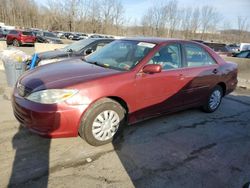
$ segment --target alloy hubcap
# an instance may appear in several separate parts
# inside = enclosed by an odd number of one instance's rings
[[[221,92],[219,90],[215,90],[211,95],[210,97],[209,104],[209,105],[212,110],[216,109],[219,105],[221,100]]]
[[[92,131],[94,138],[100,141],[104,141],[109,139],[112,138],[117,131],[119,126],[120,120],[119,116],[115,111],[111,110],[108,110],[101,112],[95,119],[92,126]]]
[[[18,43],[15,39],[14,44],[14,46],[18,46]]]

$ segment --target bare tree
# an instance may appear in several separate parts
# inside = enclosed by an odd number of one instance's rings
[[[192,22],[191,24],[192,19],[191,21],[192,16],[191,18],[192,12],[192,8],[185,8],[187,9],[183,9],[182,12],[182,16],[180,20],[181,20],[180,29],[183,30],[183,36],[186,40],[187,39],[190,37],[191,29],[192,29],[191,26]]]
[[[191,30],[192,36],[190,37],[194,37],[197,31],[200,26],[201,22],[200,17],[200,10],[199,8],[195,8],[192,13],[191,20],[191,24],[190,28],[191,26]]]
[[[119,33],[119,27],[120,29],[125,21],[124,14],[125,11],[123,6],[121,2],[122,1],[116,1],[116,3],[114,5],[114,18],[113,16],[114,20],[113,19],[114,23],[113,23],[116,29],[116,35],[120,34]]]
[[[245,31],[247,31],[249,26],[248,23],[247,17],[243,17],[239,16],[237,17],[238,33],[238,41],[241,42],[243,41],[245,37],[244,35]]]
[[[214,7],[210,6],[204,6],[203,8],[202,6],[201,13],[201,39],[205,39],[204,38],[207,32],[211,31],[214,27],[215,28],[218,23],[218,13]]]
[[[205,40],[211,39],[215,40],[240,42],[249,40],[250,33],[248,32],[249,26],[247,18],[239,16],[237,20],[238,30],[229,29],[232,27],[224,28],[221,34],[214,32],[218,29],[218,24],[222,17],[214,7],[210,6],[183,8],[179,8],[177,0],[158,0],[147,9],[141,19],[135,22],[134,25],[128,24],[128,19],[125,19],[125,10],[121,0],[49,0],[43,5],[37,3],[37,0],[0,0],[0,21],[10,25],[22,28],[30,28],[34,27],[43,29],[52,30],[75,31],[91,33],[102,33],[119,35],[123,34],[138,35],[146,35],[164,37],[178,37],[187,39],[198,38]]]
[[[179,21],[178,23],[179,18],[178,1],[174,0],[170,0],[163,8],[162,12],[165,12],[164,19],[166,23],[167,29],[167,36],[172,38],[175,31],[179,23]]]

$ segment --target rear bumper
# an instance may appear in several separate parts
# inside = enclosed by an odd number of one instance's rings
[[[31,38],[20,38],[20,41],[18,41],[22,44],[34,44],[35,43],[35,39]]]
[[[24,45],[34,45],[35,41],[33,42],[20,41],[21,44]]]
[[[20,123],[23,126],[27,128],[31,131],[41,136],[50,138],[69,137],[73,137],[78,136],[78,130],[83,112],[87,109],[87,105],[69,106],[66,104],[55,104],[51,105],[45,104],[40,104],[29,101],[21,97],[14,91],[12,99],[12,105],[14,114],[16,118]]]

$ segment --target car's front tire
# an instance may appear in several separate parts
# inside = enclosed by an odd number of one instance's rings
[[[120,132],[126,121],[125,120],[126,113],[123,107],[117,102],[113,100],[108,98],[103,98],[105,99],[101,99],[92,105],[83,116],[79,130],[79,134],[82,138],[86,140],[87,143],[94,146],[98,146],[106,144],[112,141],[115,136]]]
[[[221,86],[217,85],[218,86],[215,86],[209,95],[208,99],[207,99],[206,103],[203,107],[203,110],[208,113],[211,113],[217,110],[219,107],[220,106],[223,95],[223,90]]]

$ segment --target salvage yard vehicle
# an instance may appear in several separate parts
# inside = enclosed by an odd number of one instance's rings
[[[92,145],[97,146],[111,142],[116,135],[118,135],[124,125],[133,123],[160,115],[194,107],[201,107],[206,112],[214,112],[220,105],[222,98],[234,90],[237,84],[237,67],[235,63],[226,62],[210,48],[202,44],[194,42],[174,39],[146,38],[130,38],[114,41],[98,51],[82,59],[70,59],[60,62],[42,66],[27,72],[19,79],[14,90],[12,102],[15,116],[20,123],[32,131],[44,137],[70,137],[79,135]]]
[[[8,45],[12,45],[17,47],[23,45],[29,45],[34,46],[34,44],[36,40],[36,38],[33,33],[29,31],[17,30],[12,30],[7,34],[6,39],[6,44]]]
[[[210,47],[211,48],[220,55],[223,56],[231,56],[233,55],[232,51],[230,51],[227,45],[222,43],[206,42],[202,43]]]
[[[63,44],[62,40],[58,37],[57,36],[57,35],[51,32],[45,31],[36,31],[38,32],[34,32],[37,38],[37,42],[42,43],[60,44]]]
[[[233,55],[233,57],[244,58],[250,58],[250,50],[244,50],[246,51],[242,51]]]
[[[68,45],[65,47],[60,49],[44,52],[38,53],[35,61],[35,65],[33,66],[38,66],[56,62],[73,57],[81,57],[89,54],[103,47],[107,44],[115,40],[113,39],[84,39],[86,40],[81,40]],[[30,61],[26,64],[31,64],[31,60],[28,60]]]

